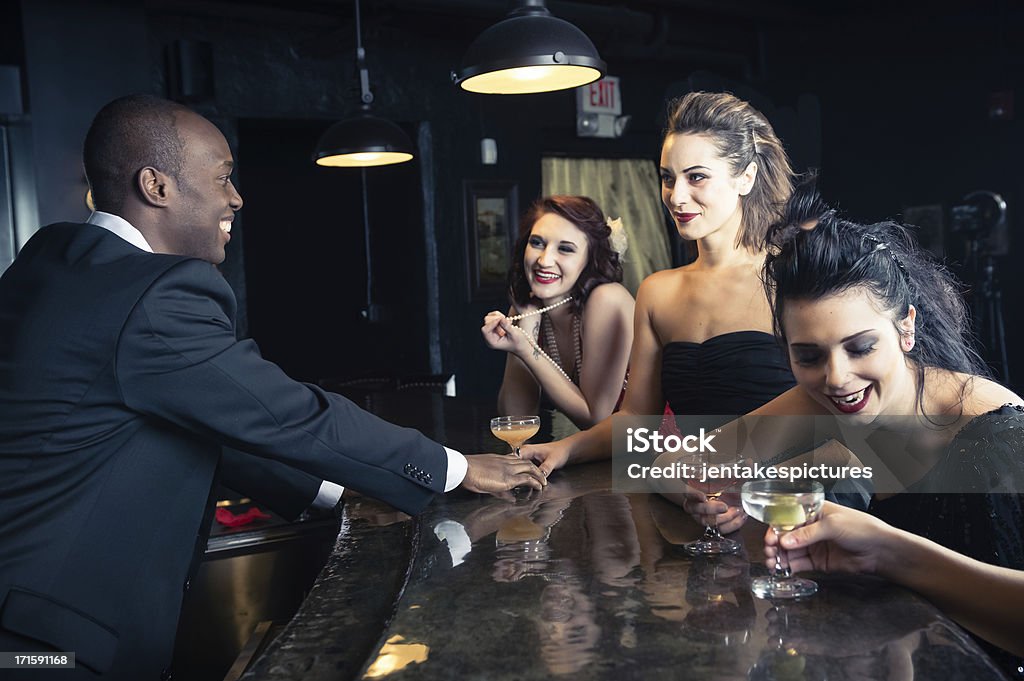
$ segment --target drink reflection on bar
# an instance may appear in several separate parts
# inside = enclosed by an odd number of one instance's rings
[[[1011,371],[1024,316],[1016,301],[1022,240],[1012,218],[1022,196],[1017,154],[1024,126],[1013,102],[1024,16],[1011,2],[920,9],[843,3],[602,1],[7,3],[0,21],[0,275],[43,225],[81,222],[96,208],[81,165],[83,137],[98,109],[115,97],[142,92],[183,104],[206,117],[231,149],[233,174],[224,177],[246,199],[217,237],[230,242],[218,269],[238,302],[233,333],[310,390],[337,393],[381,419],[417,430],[460,454],[535,462],[548,482],[542,491],[522,487],[492,497],[459,489],[437,495],[415,518],[348,487],[340,503],[309,503],[292,522],[247,491],[217,485],[186,584],[173,655],[173,679],[1004,679],[1024,670],[1024,624],[1000,611],[978,616],[970,603],[1020,604],[1019,578],[1006,568],[1024,569],[1024,423]],[[742,479],[620,489],[609,459],[615,419],[650,416],[668,433],[686,416],[725,415],[731,421],[821,374],[818,407],[868,422],[893,393],[923,420],[882,419],[881,428],[855,435],[879,451],[894,453],[871,482],[849,480],[767,500]],[[857,252],[828,270],[851,279],[837,295],[795,294],[780,315],[764,265],[802,233],[836,227],[835,253]],[[800,429],[777,425],[775,413],[751,425],[750,448],[759,455],[722,449],[676,457],[693,467],[784,460],[770,449]],[[23,400],[32,386],[8,379],[23,368],[7,362],[22,326],[4,321],[35,299],[27,289],[0,296],[0,402]],[[930,252],[964,284],[949,289],[966,315],[951,325],[929,304],[947,279],[922,279],[906,253]],[[821,169],[820,191],[839,209],[783,225],[786,203],[808,169]],[[916,359],[956,349],[942,328],[959,325],[981,344],[963,367],[936,367]],[[835,438],[788,464],[877,465]],[[874,566],[840,539],[893,548],[907,572],[869,574]],[[160,543],[162,519],[179,509],[137,507],[117,510]],[[17,626],[16,587],[0,579],[0,635]],[[955,490],[896,483],[942,466]],[[65,507],[80,491],[50,496],[19,519]],[[814,546],[780,551],[782,537],[831,532]],[[891,284],[860,298],[864,271],[883,270]],[[61,380],[60,408],[76,403],[82,383]],[[61,362],[41,363],[32,377],[62,375]],[[936,566],[939,584],[912,572],[918,564]],[[822,445],[828,439],[812,427],[801,444]],[[923,539],[933,539],[981,562],[943,552]],[[179,593],[148,572],[130,576]],[[0,576],[20,557],[0,551]],[[928,447],[947,434],[953,444],[938,455]],[[178,190],[198,186],[197,177],[174,177]],[[921,538],[892,529],[906,518]],[[899,216],[907,233],[873,216]],[[567,30],[566,44],[535,43]],[[539,77],[570,70],[554,86]],[[87,575],[91,567],[69,558],[71,568]]]

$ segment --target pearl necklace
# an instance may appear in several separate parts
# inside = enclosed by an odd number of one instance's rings
[[[564,370],[561,365],[548,355],[539,345],[528,331],[517,325],[515,327],[521,331],[533,349],[535,354],[543,356],[568,382],[572,383],[572,379]],[[508,321],[515,322],[528,317],[542,314],[556,308],[573,300],[573,296],[568,296],[560,301],[540,309],[508,317]]]
[[[573,300],[573,296],[569,296],[557,302],[537,310],[512,316],[507,318],[509,322],[515,322],[530,316],[539,315],[549,311],[569,302]]]

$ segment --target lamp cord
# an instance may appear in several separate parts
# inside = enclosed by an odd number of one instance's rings
[[[374,98],[370,89],[368,71],[365,60],[365,50],[362,44],[361,35],[361,21],[360,4],[359,0],[355,0],[356,36],[357,41],[356,46],[356,64],[359,76],[360,84],[360,97],[361,105],[364,110],[368,109]]]
[[[372,316],[373,299],[372,292],[372,266],[370,240],[370,228],[368,214],[368,202],[367,179],[366,168],[362,166],[361,171],[362,200],[364,231],[365,261],[366,263],[366,308],[364,315],[368,321],[373,321]]]
[[[357,59],[363,52],[363,48],[361,38],[361,21],[360,4],[359,0],[355,0],[356,35],[357,41],[356,45],[357,47]]]

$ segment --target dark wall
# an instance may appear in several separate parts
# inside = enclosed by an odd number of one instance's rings
[[[994,259],[1001,283],[1010,369],[1012,382],[1019,388],[1024,382],[1019,349],[1024,341],[1024,322],[1019,291],[1024,244],[1022,202],[1024,198],[1024,171],[1019,160],[1024,147],[1024,126],[1019,109],[1024,88],[1024,48],[1018,40],[1024,28],[1024,13],[1017,3],[990,2],[953,4],[925,13],[876,9],[872,12],[837,12],[826,31],[812,27],[796,28],[788,37],[774,36],[769,53],[773,67],[770,87],[783,97],[798,92],[814,92],[820,97],[823,136],[822,183],[827,198],[856,220],[871,221],[914,215],[905,209],[920,206],[941,206],[943,228],[947,263],[971,288],[977,276],[963,268],[964,241],[950,231],[949,208],[974,189],[998,192],[1007,202],[1009,253]],[[994,104],[1006,98],[1016,94],[1018,110],[1002,117],[994,116]],[[982,333],[983,356],[994,363],[998,355],[991,339]]]
[[[427,299],[423,223],[418,191],[420,183],[419,164],[403,164],[390,169],[384,177],[367,170],[367,202],[370,230],[371,299],[366,299],[367,267],[361,174],[359,170],[322,168],[310,162],[310,153],[322,131],[323,124],[310,120],[240,119],[238,128],[240,173],[246,197],[245,260],[250,307],[249,330],[266,356],[274,358],[291,376],[307,379],[351,377],[370,372],[404,374],[425,373],[428,362],[425,338]],[[384,316],[371,324],[364,317],[369,303]]]
[[[123,14],[117,4],[90,6],[91,17],[71,2],[24,3],[32,111],[39,150],[40,206],[62,220],[76,211],[82,184],[71,167],[88,119],[103,101],[128,90],[167,94],[167,51],[181,38],[210,43],[214,94],[194,105],[222,127],[241,159],[238,181],[246,200],[224,271],[252,316],[252,331],[269,356],[304,378],[348,372],[353,365],[336,354],[362,359],[355,368],[370,373],[444,370],[458,375],[460,392],[494,396],[505,358],[484,348],[477,329],[485,312],[506,306],[505,300],[468,301],[463,181],[516,180],[522,209],[540,192],[540,157],[545,153],[658,158],[665,97],[717,83],[757,100],[773,118],[799,169],[820,165],[826,194],[853,217],[866,220],[898,215],[908,206],[951,203],[975,188],[1002,192],[1011,209],[1011,252],[1001,261],[1011,361],[1022,338],[1016,262],[1021,253],[1013,212],[1024,197],[1018,157],[1023,135],[1020,121],[988,118],[992,91],[1021,91],[1021,10],[1001,0],[918,15],[909,10],[842,2],[811,10],[792,3],[736,3],[687,9],[684,3],[638,2],[625,9],[561,3],[594,39],[613,74],[622,78],[624,112],[633,116],[630,132],[620,141],[576,138],[574,96],[569,92],[513,97],[488,97],[459,92],[447,77],[477,33],[501,16],[496,3],[452,3],[466,11],[423,9],[445,3],[363,2],[363,25],[376,113],[405,125],[423,146],[411,170],[369,169],[369,193],[383,208],[370,207],[375,261],[384,263],[376,287],[397,324],[374,325],[352,315],[365,306],[366,290],[359,280],[362,215],[354,172],[324,170],[316,181],[249,184],[246,167],[259,167],[266,183],[275,171],[269,152],[274,122],[307,136],[356,110],[353,22],[350,3],[297,3],[292,10],[275,9],[271,3],[157,3]],[[395,275],[386,271],[395,247],[424,255],[424,269]],[[262,283],[277,279],[308,291],[303,315],[289,309],[292,300]],[[478,141],[486,135],[499,143],[499,165],[481,166]],[[72,48],[77,32],[96,26],[122,38],[89,41],[89,47]],[[257,214],[285,215],[285,225],[257,226]],[[306,163],[310,148],[296,142],[295,163]],[[345,252],[329,265],[309,256]],[[45,50],[55,40],[66,45],[47,57]],[[301,244],[295,253],[279,244]],[[255,288],[246,300],[246,280]]]
[[[26,100],[31,120],[40,223],[45,224],[58,221],[85,219],[89,213],[84,201],[87,188],[81,161],[82,142],[89,124],[98,109],[109,100],[125,94],[149,90],[146,15],[138,3],[120,2],[83,3],[72,0],[34,0],[21,4],[28,90]]]

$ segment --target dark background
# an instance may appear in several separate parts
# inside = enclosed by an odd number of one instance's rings
[[[411,164],[366,170],[374,299],[383,320],[371,323],[362,318],[367,298],[360,170],[315,168],[309,157],[319,133],[356,109],[353,4],[346,0],[311,2],[77,2],[54,0],[4,2],[0,28],[0,62],[21,68],[23,111],[5,113],[0,121],[13,130],[30,130],[28,150],[38,202],[37,224],[86,217],[79,148],[95,110],[113,97],[138,91],[170,96],[179,87],[174,68],[213,87],[191,104],[223,129],[239,160],[237,184],[245,200],[223,270],[241,300],[243,330],[291,374],[303,380],[369,374],[456,373],[460,393],[495,396],[505,357],[484,348],[478,330],[483,314],[507,303],[469,300],[463,185],[466,180],[515,180],[522,210],[540,192],[540,157],[550,153],[603,157],[658,158],[665,99],[695,88],[732,90],[768,114],[800,170],[819,166],[826,197],[862,222],[901,216],[908,207],[933,205],[945,210],[971,190],[1000,192],[1009,205],[1009,254],[995,260],[1002,284],[1011,370],[1021,345],[1019,205],[1023,199],[1024,124],[1011,108],[1024,79],[1024,5],[1008,0],[955,3],[664,0],[548,2],[551,12],[576,24],[592,38],[612,74],[621,78],[624,111],[633,121],[621,140],[577,138],[572,92],[506,97],[467,94],[452,86],[449,76],[476,35],[506,14],[504,0],[363,0],[363,37],[377,113],[405,126],[420,150]],[[497,139],[499,164],[483,167],[479,158],[480,137]],[[955,269],[964,245],[946,233],[946,255]],[[930,238],[949,228],[948,219],[928,225]],[[20,239],[35,227],[16,223]]]

